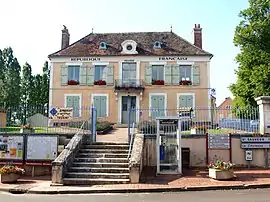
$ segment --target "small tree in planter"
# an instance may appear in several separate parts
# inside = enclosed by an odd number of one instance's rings
[[[4,166],[0,169],[1,179],[1,183],[13,183],[17,181],[20,177],[22,175],[25,173],[24,169],[22,169],[16,166],[10,165],[6,165]]]
[[[209,171],[209,177],[214,179],[221,180],[226,180],[231,179],[235,177],[233,170],[234,164],[230,162],[226,162],[219,160],[218,159],[215,163],[211,163],[208,165]]]

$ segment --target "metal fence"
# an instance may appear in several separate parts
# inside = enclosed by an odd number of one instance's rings
[[[146,134],[156,134],[156,117],[167,116],[174,116],[181,117],[182,120],[181,127],[182,134],[217,134],[240,133],[259,133],[259,128],[260,122],[258,118],[259,116],[259,108],[257,107],[245,109],[235,108],[236,109],[231,108],[227,109],[228,108],[209,108],[198,107],[191,109],[192,108],[180,109],[131,109],[129,116],[129,124],[136,123],[137,132],[140,132]]]
[[[94,107],[90,106],[72,109],[72,114],[69,118],[65,118],[61,119],[62,117],[54,118],[53,114],[57,113],[61,109],[66,109],[66,107],[62,107],[60,106],[50,109],[46,106],[24,107],[18,106],[20,107],[10,107],[5,110],[6,114],[6,127],[0,128],[0,132],[20,132],[23,128],[25,132],[26,131],[38,133],[70,133],[85,132],[89,132],[93,130],[93,125],[95,125],[96,127],[96,123],[93,124],[93,120],[96,121],[96,119],[91,119],[94,113],[96,117],[96,110]]]

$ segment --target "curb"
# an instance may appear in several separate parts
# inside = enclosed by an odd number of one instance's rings
[[[86,190],[51,190],[45,191],[47,190],[33,190],[29,189],[13,188],[0,188],[0,191],[4,192],[8,192],[14,194],[44,194],[48,195],[65,194],[91,194],[112,193],[150,193],[171,192],[177,192],[198,191],[204,191],[225,190],[234,190],[253,189],[257,189],[270,188],[270,183],[268,184],[249,184],[235,185],[229,186],[225,185],[217,186],[207,186],[185,187],[174,187],[158,188],[154,188],[132,189],[102,189],[96,190],[92,189]]]

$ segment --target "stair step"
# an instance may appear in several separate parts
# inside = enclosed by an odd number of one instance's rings
[[[110,142],[95,142],[93,143],[88,144],[91,145],[89,144],[94,145],[127,145],[128,147],[129,143],[126,143],[122,142],[124,143]]]
[[[105,179],[129,179],[129,173],[89,173],[79,172],[81,173],[75,172],[67,172],[66,175],[67,178],[81,178],[100,179],[100,178]]]
[[[88,178],[64,178],[63,181],[64,184],[67,185],[95,185],[100,184],[98,185],[105,184],[124,184],[129,183],[129,179],[110,179],[98,178],[94,179]]]
[[[115,167],[117,168],[111,167],[113,168],[96,167],[71,167],[70,169],[69,167],[69,172],[83,172],[100,173],[129,173],[129,168],[123,168]]]
[[[82,147],[80,148],[87,149],[112,149],[123,150],[127,150],[129,149],[129,145],[102,145],[90,144],[88,145],[82,145]]]
[[[91,158],[126,158],[128,157],[128,153],[84,153],[80,152],[75,156],[80,158],[81,157],[86,158],[84,157]]]
[[[94,168],[92,167],[99,168],[128,168],[129,164],[127,163],[109,163],[105,162],[101,163],[91,162],[73,162],[72,167],[85,167]]]
[[[80,154],[80,152],[83,153],[128,153],[129,151],[130,150],[125,150],[109,149],[82,149],[82,147],[79,151]]]
[[[126,158],[76,158],[75,157],[74,162],[89,162],[104,163],[104,162],[107,163],[105,162],[110,163],[128,163],[128,159]]]

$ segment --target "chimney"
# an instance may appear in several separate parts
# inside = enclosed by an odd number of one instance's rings
[[[195,24],[194,31],[194,45],[202,49],[202,28],[200,28],[200,24]]]
[[[63,27],[64,25],[64,29],[62,31],[62,36],[61,49],[63,49],[69,46],[70,35],[68,31],[68,30],[64,24]]]

